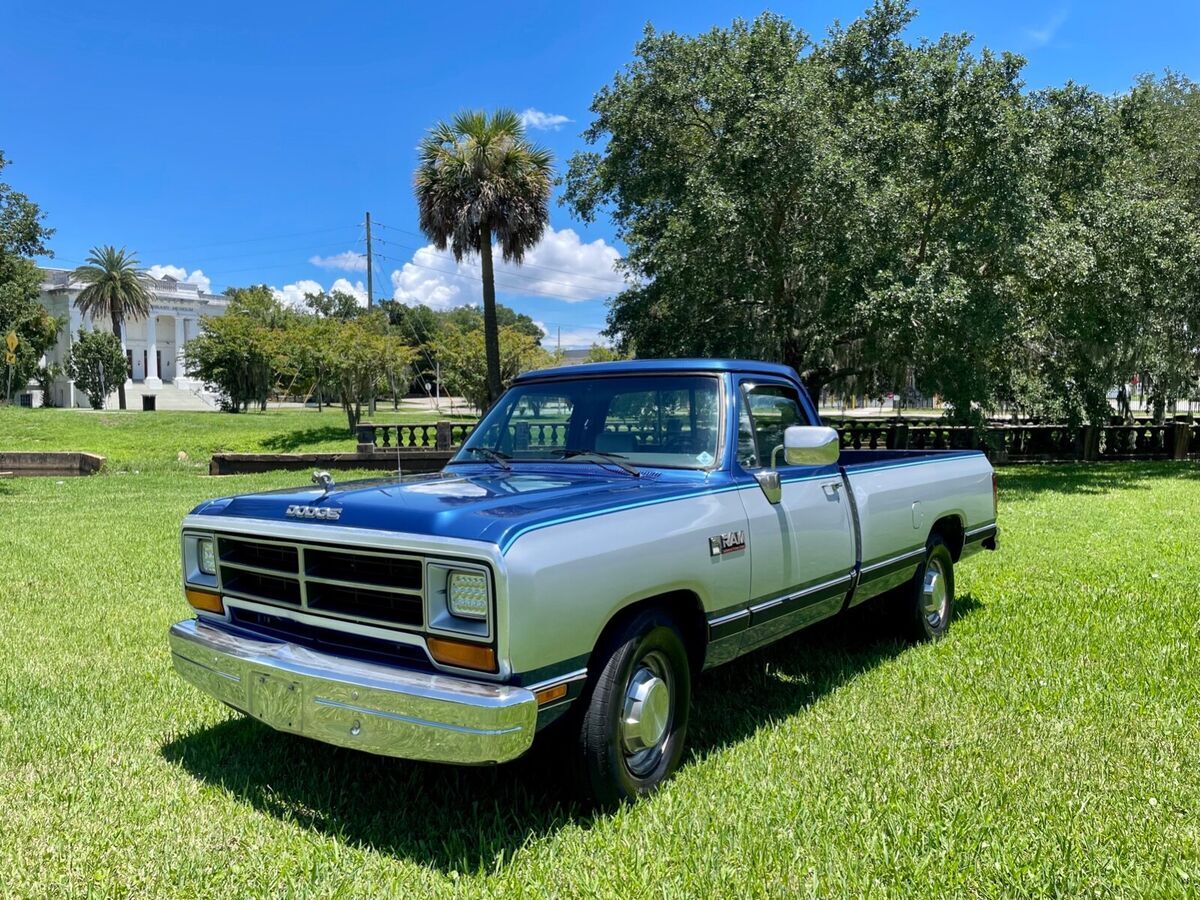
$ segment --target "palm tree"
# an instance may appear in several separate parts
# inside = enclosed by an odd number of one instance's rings
[[[450,247],[457,261],[477,253],[481,259],[488,403],[495,402],[502,390],[493,265],[492,240],[498,244],[504,261],[520,263],[526,251],[540,240],[548,221],[548,204],[552,180],[551,152],[527,141],[520,117],[510,110],[498,110],[490,116],[481,111],[460,112],[450,123],[439,122],[428,133],[419,146],[419,163],[414,178],[421,230],[440,251]]]
[[[110,317],[113,333],[120,341],[124,352],[123,324],[126,319],[146,318],[150,313],[150,296],[145,280],[145,274],[139,267],[136,255],[109,245],[91,249],[84,265],[75,269],[71,278],[86,285],[75,300],[76,307],[94,320],[104,317]],[[118,379],[119,409],[126,410],[125,379]]]

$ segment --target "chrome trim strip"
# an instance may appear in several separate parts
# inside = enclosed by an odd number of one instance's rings
[[[997,529],[997,524],[993,522],[967,531],[965,536],[968,538],[981,533]]]
[[[708,624],[710,628],[720,626],[736,620],[742,617],[747,617],[751,614],[749,609],[741,609],[714,619],[709,619]]]
[[[212,696],[280,730],[355,749],[387,756],[454,763],[504,762],[525,752],[533,740],[539,708],[529,689],[337,657],[290,643],[244,637],[195,618],[174,624],[168,632],[174,666],[183,678]]]
[[[799,599],[806,596],[850,582],[852,578],[852,573],[841,577],[809,587],[797,592],[793,592],[771,599],[750,607],[748,612],[753,614],[770,609],[789,601]]]
[[[588,672],[587,668],[583,668],[570,673],[530,685],[524,686],[524,689],[535,693],[546,688],[555,686],[562,683],[570,683],[586,678]]]
[[[877,569],[898,563],[924,554],[926,551],[924,547],[878,562],[874,563],[869,566],[865,567],[861,570],[864,575]]]

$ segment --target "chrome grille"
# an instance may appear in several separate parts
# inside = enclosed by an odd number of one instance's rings
[[[424,624],[423,600],[424,560],[418,556],[325,545],[259,539],[220,534],[216,535],[220,588],[225,595],[350,620],[391,626],[420,627]]]

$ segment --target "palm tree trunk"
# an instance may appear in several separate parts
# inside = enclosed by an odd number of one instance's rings
[[[482,273],[484,316],[484,337],[487,372],[487,399],[489,408],[496,402],[501,392],[500,359],[491,239],[490,229],[485,222],[480,229],[479,245]]]
[[[125,340],[123,336],[122,319],[118,310],[115,307],[112,312],[112,325],[114,334],[120,342],[123,354],[126,352]],[[118,381],[118,397],[120,410],[127,410],[127,405],[125,387],[125,383],[129,375],[128,370],[126,370]]]

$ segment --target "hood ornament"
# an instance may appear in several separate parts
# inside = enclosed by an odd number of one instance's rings
[[[333,479],[329,472],[318,470],[313,473],[312,479],[312,483],[322,488],[323,492],[327,494],[331,491],[335,484]]]

